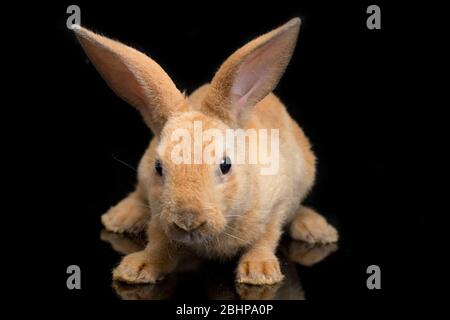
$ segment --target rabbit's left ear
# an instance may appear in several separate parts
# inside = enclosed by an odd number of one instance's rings
[[[298,36],[301,21],[299,18],[295,18],[280,27],[255,39],[239,49],[224,62],[212,80],[209,90],[203,102],[202,111],[216,116],[228,123],[234,125],[243,125],[254,106],[275,88],[292,56]]]
[[[165,71],[153,60],[141,52],[121,43],[97,34],[79,26],[74,26],[73,30],[87,55],[100,74],[115,93],[137,109],[142,115],[146,123],[155,134],[159,134],[168,118],[174,113],[181,111],[187,106],[183,95],[177,88]]]

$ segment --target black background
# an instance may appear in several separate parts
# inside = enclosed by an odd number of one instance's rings
[[[300,16],[303,21],[297,47],[288,69],[275,91],[310,139],[318,159],[318,175],[316,185],[306,202],[330,219],[340,232],[339,250],[314,268],[297,267],[307,299],[314,300],[391,298],[408,293],[404,280],[418,287],[420,280],[409,275],[420,267],[408,265],[403,256],[411,249],[420,250],[421,242],[409,243],[410,223],[422,224],[423,214],[401,210],[400,194],[392,168],[396,152],[401,150],[401,123],[398,119],[406,107],[401,102],[403,68],[407,58],[401,51],[410,35],[399,20],[404,12],[384,2],[334,3],[305,2],[267,5],[247,2],[211,2],[207,4],[187,4],[135,2],[93,4],[85,1],[76,3],[81,7],[81,22],[85,27],[121,41],[147,53],[165,69],[180,89],[186,89],[188,93],[209,80],[226,57],[248,41],[296,16]],[[119,256],[105,243],[100,240],[100,215],[131,191],[136,181],[135,172],[117,160],[118,158],[135,168],[152,136],[136,111],[113,94],[90,63],[70,30],[66,29],[66,9],[72,2],[62,2],[42,9],[46,31],[28,34],[27,43],[34,48],[36,64],[45,69],[37,83],[40,96],[30,122],[37,122],[36,135],[29,140],[29,149],[42,164],[40,181],[31,188],[40,195],[39,238],[45,245],[43,265],[50,271],[52,296],[68,298],[117,299],[111,287],[110,271],[119,260]],[[82,270],[82,291],[66,290],[66,267],[71,264],[79,265]],[[371,4],[379,4],[382,12],[382,30],[366,29],[366,7]],[[372,264],[379,265],[382,271],[382,290],[368,290],[366,286],[366,267]],[[180,297],[201,298],[201,292],[193,284],[191,293],[180,293]]]

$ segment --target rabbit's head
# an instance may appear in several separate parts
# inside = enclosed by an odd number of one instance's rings
[[[301,19],[295,18],[284,25],[251,41],[231,55],[218,70],[210,85],[201,88],[197,98],[187,99],[176,87],[170,78],[158,64],[146,55],[121,43],[99,35],[78,26],[73,27],[77,37],[95,67],[115,93],[137,109],[155,136],[155,149],[140,167],[142,175],[148,178],[148,198],[154,217],[161,220],[161,226],[172,239],[184,242],[195,242],[211,238],[223,232],[230,221],[258,206],[257,183],[258,165],[235,162],[235,150],[220,140],[235,129],[251,126],[249,116],[255,105],[270,93],[277,84],[289,61],[295,46]]]

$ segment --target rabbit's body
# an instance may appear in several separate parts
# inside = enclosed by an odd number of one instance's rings
[[[113,40],[100,36],[80,27],[75,28],[76,34],[87,54],[102,76],[116,93],[139,110],[155,136],[139,164],[137,189],[102,216],[102,222],[108,230],[119,232],[133,232],[146,228],[148,235],[148,245],[144,250],[126,256],[112,274],[114,279],[134,283],[154,282],[176,269],[183,256],[190,251],[205,257],[222,259],[241,255],[236,274],[237,282],[255,284],[273,284],[283,279],[275,252],[284,226],[290,222],[289,231],[292,238],[313,243],[318,242],[325,243],[337,241],[337,232],[324,218],[312,210],[300,204],[312,186],[315,175],[315,158],[307,138],[276,96],[271,93],[285,70],[295,46],[300,24],[300,19],[294,19],[286,24],[250,42],[228,58],[217,72],[210,84],[202,86],[188,98],[181,93],[158,64],[144,54]],[[236,152],[235,146],[218,143],[227,132],[236,130],[255,132],[257,139],[263,136],[260,132],[275,129],[279,140],[269,137],[270,151],[275,157],[275,172],[262,174],[267,165],[261,158],[256,163],[238,160],[239,154],[249,156],[257,154],[248,143],[244,149]],[[204,131],[217,133],[205,140],[195,141],[199,123]],[[209,162],[195,157],[198,150],[215,161]],[[264,140],[254,140],[258,148],[265,144]]]

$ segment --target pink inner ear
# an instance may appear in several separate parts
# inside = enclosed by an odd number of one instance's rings
[[[239,67],[231,89],[231,97],[233,105],[235,109],[235,115],[239,116],[243,108],[250,106],[252,103],[256,103],[260,95],[260,91],[264,89],[264,83],[267,81],[273,66],[271,64],[276,63],[274,60],[274,56],[271,51],[272,43],[269,42],[249,55]]]

